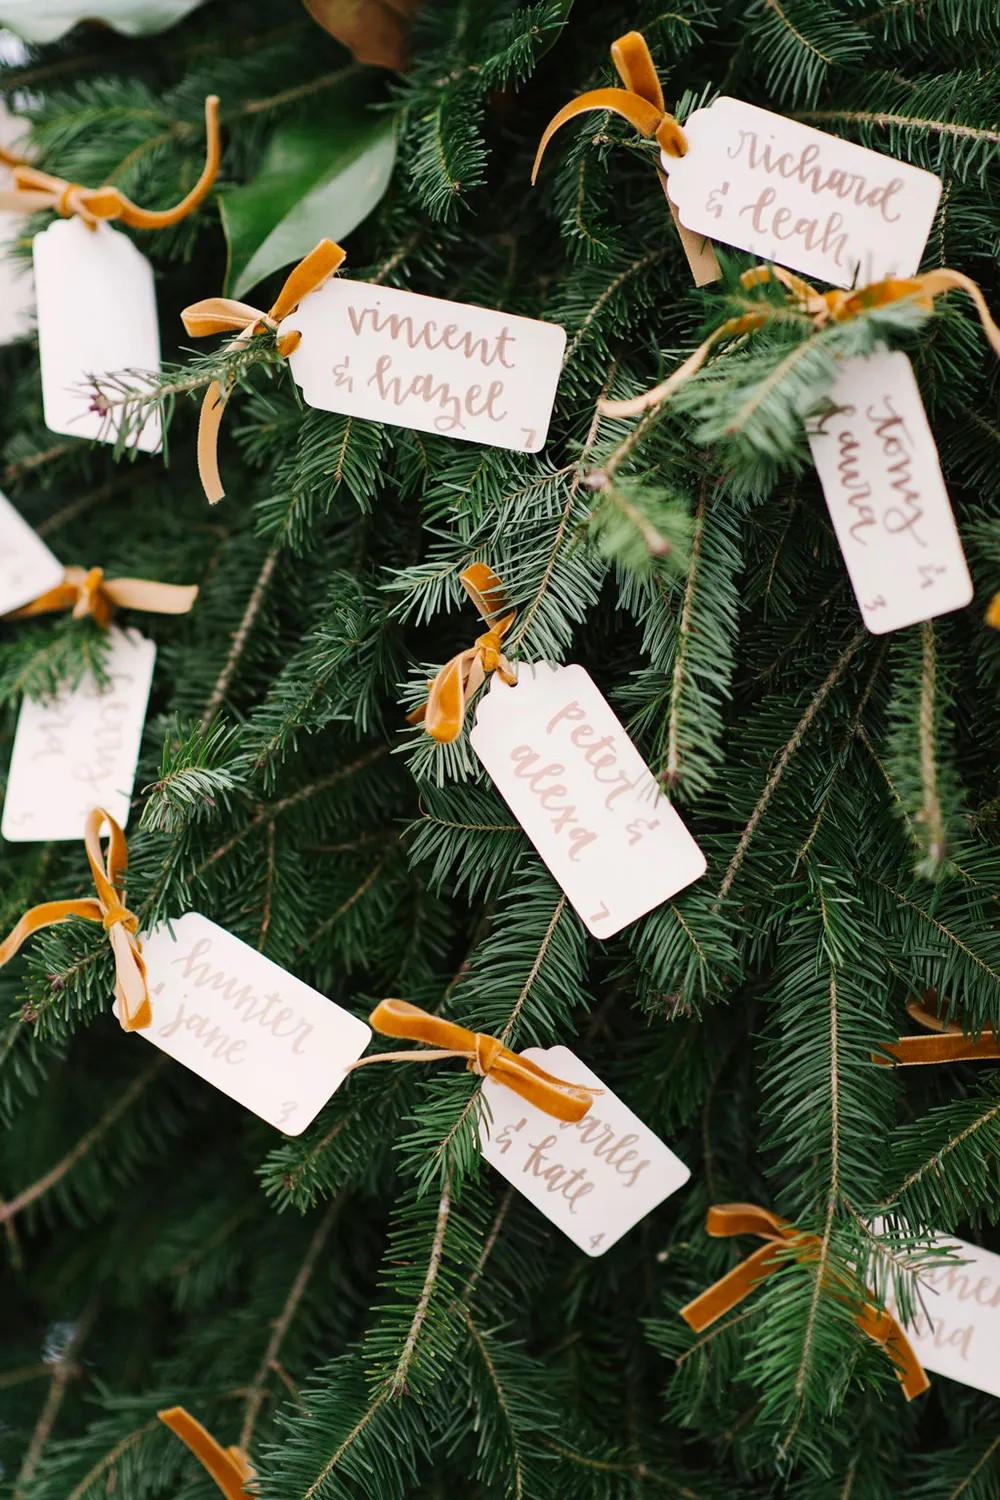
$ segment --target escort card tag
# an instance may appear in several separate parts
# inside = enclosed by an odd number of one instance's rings
[[[689,116],[682,127],[689,147],[683,158],[660,156],[669,177],[669,192],[685,227],[841,288],[916,274],[943,187],[936,175],[766,110],[724,96]]]
[[[884,351],[865,358],[846,359],[828,396],[837,408],[807,422],[810,447],[865,626],[879,635],[955,610],[970,603],[974,592],[935,447],[910,361],[904,353]]]
[[[503,798],[594,937],[608,938],[705,874],[705,857],[666,798],[594,680],[580,666],[558,667],[538,662],[519,665],[517,685],[511,688],[496,674],[481,701],[469,740]]]
[[[30,333],[35,309],[34,289],[30,265],[14,255],[11,246],[13,241],[24,234],[25,216],[14,212],[0,212],[0,345],[5,345]],[[0,100],[0,146],[16,151],[28,128],[27,122],[11,114],[4,103]],[[0,188],[5,190],[13,187],[13,170],[0,162]]]
[[[565,1046],[527,1049],[522,1055],[562,1080],[600,1090],[586,1116],[576,1123],[559,1122],[487,1076],[482,1085],[493,1119],[482,1118],[481,1145],[483,1157],[589,1256],[602,1255],[649,1212],[688,1181],[691,1171],[623,1102],[605,1088],[600,1079]]]
[[[15,610],[62,582],[64,571],[63,567],[40,538],[5,497],[0,493],[0,615]]]
[[[108,685],[102,689],[93,677],[86,677],[76,689],[60,691],[51,701],[24,700],[19,714],[9,772],[0,833],[9,842],[70,840],[79,841],[88,811],[96,805],[104,807],[122,827],[126,826],[156,654],[155,644],[135,630],[109,630],[111,649],[107,663]]]
[[[924,1368],[1000,1398],[1000,1256],[949,1236],[942,1236],[939,1245],[951,1247],[965,1264],[938,1267],[919,1274],[924,1312],[919,1311],[905,1330]],[[890,1311],[898,1311],[890,1297]]]
[[[160,370],[160,344],[152,265],[126,235],[102,223],[92,230],[77,216],[58,220],[34,238],[33,247],[44,418],[49,429],[72,437],[116,439],[99,412],[91,410],[90,378],[96,376]],[[144,427],[130,445],[150,453],[161,447],[160,415],[152,408]]]
[[[363,1054],[372,1035],[368,1025],[221,927],[197,913],[188,913],[169,925],[163,924],[141,938],[153,1015],[152,1026],[136,1033],[270,1124],[290,1135],[300,1135],[345,1079],[345,1069]]]
[[[309,295],[280,326],[280,332],[301,331],[302,342],[289,356],[290,367],[307,403],[320,409],[489,445],[534,452],[545,444],[566,340],[565,329],[554,324],[396,289],[336,278]]]

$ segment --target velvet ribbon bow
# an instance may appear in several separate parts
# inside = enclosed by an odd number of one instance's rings
[[[13,957],[27,939],[43,928],[74,917],[102,924],[110,942],[116,966],[115,995],[120,1023],[124,1031],[144,1030],[151,1024],[152,1014],[148,995],[146,969],[138,936],[138,919],[124,904],[124,883],[128,862],[127,847],[123,830],[105,810],[96,807],[88,814],[85,826],[85,846],[97,897],[47,902],[30,908],[0,946],[0,968]],[[101,851],[101,831],[105,821],[111,830],[106,864]]]
[[[275,333],[283,319],[292,314],[307,295],[317,290],[340,267],[347,253],[334,242],[324,238],[289,274],[275,302],[268,312],[226,297],[209,297],[189,306],[180,314],[189,337],[200,338],[234,330],[238,335],[226,345],[227,352],[237,349],[265,329]],[[230,381],[224,391],[219,381],[212,381],[206,392],[201,409],[198,439],[198,467],[204,490],[211,504],[217,503],[225,494],[219,473],[217,449],[222,416],[234,382]],[[277,341],[278,353],[286,359],[302,341],[299,331],[290,331]]]
[[[419,1062],[457,1057],[465,1059],[469,1070],[481,1077],[489,1076],[547,1114],[562,1121],[575,1123],[586,1115],[598,1090],[561,1080],[508,1048],[496,1038],[469,1030],[400,999],[385,999],[378,1005],[369,1017],[370,1024],[379,1034],[421,1042],[434,1050],[423,1052],[385,1052],[357,1060],[347,1071],[373,1063],[390,1062]]]
[[[881,1066],[903,1066],[926,1065],[959,1061],[1000,1060],[1000,1043],[992,1028],[985,1028],[976,1039],[964,1033],[960,1020],[947,1021],[940,1013],[936,991],[928,990],[920,1000],[911,998],[905,1007],[911,1018],[929,1031],[930,1035],[901,1037],[896,1043],[886,1046],[883,1053],[872,1054],[872,1061]]]
[[[733,1203],[710,1207],[706,1222],[706,1232],[715,1238],[752,1234],[764,1239],[765,1244],[681,1310],[681,1315],[695,1332],[701,1332],[735,1307],[766,1278],[788,1263],[778,1247],[785,1247],[797,1261],[817,1262],[823,1247],[819,1236],[800,1233],[793,1225],[755,1204]],[[865,1300],[856,1311],[856,1322],[863,1332],[890,1355],[907,1401],[921,1394],[931,1384],[915,1352],[895,1316]],[[827,1272],[827,1279],[848,1294],[851,1288],[846,1276]]]
[[[846,322],[866,312],[898,301],[911,300],[919,307],[930,311],[936,298],[953,290],[963,291],[971,298],[992,349],[1000,356],[1000,329],[993,319],[979,285],[962,273],[945,267],[909,278],[884,280],[853,291],[837,289],[822,293],[794,274],[780,267],[756,267],[742,274],[740,281],[746,290],[774,279],[787,289],[790,306],[812,318],[817,332],[831,322]],[[679,386],[700,370],[715,344],[759,329],[784,309],[767,302],[752,311],[728,319],[711,333],[668,379],[638,397],[624,401],[602,400],[597,403],[601,414],[612,417],[633,417],[667,400]]]
[[[458,654],[442,667],[430,684],[427,702],[408,715],[408,723],[423,723],[428,733],[440,743],[453,742],[461,732],[467,705],[489,675],[496,671],[507,685],[516,684],[516,673],[503,653],[502,643],[515,618],[504,585],[487,565],[477,562],[463,571],[459,579],[484,620],[491,628],[476,639],[474,646]]]
[[[75,619],[91,616],[101,628],[107,628],[115,609],[121,607],[162,614],[183,614],[191,609],[199,593],[198,585],[184,586],[131,578],[107,580],[102,569],[72,566],[65,568],[63,582],[22,607],[3,616],[8,621],[69,609]]]
[[[65,218],[76,214],[92,229],[101,221],[118,220],[132,228],[154,230],[174,225],[190,214],[204,201],[216,181],[221,157],[218,96],[209,96],[204,103],[207,138],[205,164],[197,182],[183,199],[170,210],[154,211],[141,208],[119,189],[110,185],[90,189],[38,170],[8,152],[0,152],[0,160],[13,168],[14,188],[0,191],[0,210],[28,213],[52,209]]]
[[[227,1500],[242,1500],[251,1493],[245,1488],[246,1482],[254,1478],[255,1473],[243,1451],[238,1447],[223,1448],[195,1418],[181,1405],[158,1412],[158,1417],[183,1442],[199,1461]]]

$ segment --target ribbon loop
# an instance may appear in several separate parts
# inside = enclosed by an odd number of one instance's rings
[[[103,808],[93,808],[88,815],[85,826],[85,847],[97,897],[43,903],[32,908],[25,914],[0,946],[0,967],[10,960],[29,937],[43,928],[76,917],[102,924],[111,945],[116,967],[115,993],[120,1024],[127,1031],[147,1028],[152,1020],[145,966],[138,937],[138,918],[126,907],[123,888],[128,864],[127,846],[122,828]],[[101,834],[104,823],[109,825],[110,833],[107,857],[102,856]]]
[[[224,1449],[202,1424],[189,1414],[183,1406],[178,1406],[158,1412],[159,1418],[195,1456],[227,1500],[242,1500],[250,1493],[245,1487],[246,1482],[256,1477],[246,1455],[239,1447],[233,1446]]]
[[[474,647],[459,653],[443,666],[430,684],[427,702],[408,716],[408,722],[415,724],[422,722],[430,735],[440,743],[452,743],[461,732],[468,703],[489,675],[496,671],[507,685],[516,684],[516,674],[503,652],[503,641],[516,616],[503,583],[486,564],[477,561],[460,574],[461,583],[490,629],[476,639]]]
[[[881,1066],[915,1066],[964,1061],[1000,1061],[1000,1041],[992,1027],[987,1027],[975,1038],[965,1033],[960,1019],[948,1020],[941,1014],[941,1005],[936,990],[927,990],[920,999],[910,998],[905,1008],[912,1019],[929,1031],[930,1035],[900,1037],[896,1043],[886,1046],[883,1053],[872,1053],[872,1061]]]
[[[335,242],[324,238],[289,274],[275,302],[268,312],[226,297],[211,297],[190,305],[180,313],[189,337],[200,338],[223,332],[235,332],[237,336],[226,347],[226,352],[232,352],[249,342],[254,335],[263,331],[276,332],[281,322],[296,310],[302,300],[335,273],[345,259],[346,252]],[[215,505],[225,494],[218,466],[218,439],[223,414],[236,379],[230,379],[225,388],[216,379],[210,383],[203,399],[199,423],[198,444],[199,475],[209,502]],[[278,340],[277,352],[286,359],[298,346],[302,336],[296,331],[291,331]]]
[[[65,568],[63,581],[26,605],[3,616],[6,620],[15,620],[68,609],[76,620],[90,616],[102,629],[107,628],[116,608],[121,607],[136,609],[147,613],[176,614],[187,613],[192,607],[199,593],[198,585],[185,586],[132,578],[107,580],[102,569],[72,566]]]

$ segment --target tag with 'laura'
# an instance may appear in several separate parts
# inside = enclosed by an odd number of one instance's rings
[[[919,1311],[905,1330],[922,1364],[931,1371],[1000,1398],[1000,1256],[950,1236],[941,1238],[940,1245],[951,1247],[959,1264],[942,1265],[921,1273],[919,1279],[924,1311]],[[890,1311],[898,1311],[890,1301]]]
[[[119,374],[128,381],[128,372],[152,372],[160,369],[160,344],[153,274],[149,261],[125,234],[102,223],[91,229],[80,217],[57,220],[34,238],[33,249],[44,418],[50,430],[70,436],[115,441],[118,426],[93,408],[92,377]],[[162,440],[159,414],[152,408],[144,425],[128,444],[147,452],[157,451]]]
[[[372,1035],[368,1025],[203,915],[189,912],[175,922],[159,926],[141,938],[152,1011],[152,1026],[136,1033],[273,1126],[290,1135],[301,1134],[345,1079],[347,1067],[363,1054]]]
[[[156,654],[155,644],[136,631],[113,628],[109,632],[110,652],[106,664],[108,683],[103,686],[89,675],[75,688],[61,690],[50,700],[24,699],[20,710],[11,758],[0,833],[8,842],[78,840],[89,810],[102,805],[123,828],[127,822]]]
[[[910,361],[904,353],[883,351],[871,356],[845,360],[828,395],[829,409],[806,423],[810,446],[861,613],[867,628],[878,635],[967,606],[973,595],[973,588],[933,439]]]
[[[566,340],[565,330],[558,325],[396,289],[336,278],[309,295],[280,326],[280,334],[297,329],[303,337],[288,359],[291,370],[308,404],[324,410],[484,444],[534,452],[545,444]]]
[[[0,493],[0,616],[21,607],[59,584],[63,578],[63,567],[42,540],[4,496]]]
[[[690,1179],[690,1169],[568,1049],[559,1045],[550,1049],[528,1048],[522,1055],[562,1080],[600,1090],[587,1114],[578,1123],[559,1122],[487,1075],[482,1086],[492,1119],[484,1118],[480,1127],[482,1156],[580,1248],[593,1257],[604,1253],[641,1219]]]
[[[766,110],[726,96],[691,114],[683,125],[688,151],[678,159],[661,154],[662,167],[669,175],[669,194],[686,228],[842,288],[916,274],[943,188],[936,175]]]
[[[608,938],[700,877],[706,869],[705,858],[593,680],[580,665],[519,664],[517,685],[508,687],[496,673],[480,702],[469,742],[557,882],[594,937]]]

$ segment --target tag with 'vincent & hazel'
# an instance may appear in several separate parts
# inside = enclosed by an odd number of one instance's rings
[[[109,631],[110,654],[105,666],[109,681],[103,686],[89,675],[75,688],[63,690],[47,701],[26,699],[20,709],[11,758],[0,835],[9,842],[79,840],[89,810],[102,805],[123,828],[127,822],[156,654],[155,644],[136,631],[113,628]]]
[[[470,744],[549,869],[594,937],[608,938],[696,880],[706,871],[705,858],[595,683],[580,665],[519,664],[517,685],[507,686],[496,673],[480,702]]]
[[[618,1098],[606,1089],[599,1078],[565,1046],[547,1049],[529,1048],[522,1055],[562,1080],[599,1090],[588,1113],[577,1123],[560,1122],[487,1076],[482,1086],[492,1119],[484,1118],[480,1127],[482,1156],[585,1252],[593,1257],[604,1253],[641,1219],[690,1179],[690,1169]]]
[[[968,605],[973,589],[934,443],[910,361],[904,353],[883,351],[868,357],[844,360],[828,396],[829,409],[807,423],[808,440],[865,626],[879,635]]]
[[[56,557],[4,496],[0,493],[0,616],[21,607],[59,584],[63,578],[64,569]]]
[[[116,439],[117,425],[92,408],[93,391],[88,388],[92,377],[119,374],[128,382],[128,372],[152,373],[160,369],[160,344],[153,274],[149,261],[125,234],[103,223],[91,228],[80,218],[59,219],[34,238],[33,246],[43,407],[46,425],[53,431],[74,437]],[[153,407],[142,429],[128,444],[150,453],[161,447],[161,427],[158,413]]]
[[[942,1237],[940,1244],[955,1251],[955,1263],[939,1266],[920,1273],[919,1283],[923,1308],[907,1326],[906,1332],[922,1364],[929,1370],[1000,1398],[1000,1256],[960,1240]],[[890,1299],[890,1311],[899,1311]]]
[[[308,404],[324,410],[494,446],[536,452],[546,440],[566,339],[565,330],[558,325],[470,305],[340,278],[329,281],[306,299],[280,326],[279,335],[296,329],[303,337],[289,357],[290,368]]]
[[[300,1135],[345,1079],[347,1068],[363,1054],[372,1035],[368,1025],[202,915],[189,912],[171,924],[163,924],[141,938],[152,1011],[152,1026],[136,1033],[273,1126],[290,1135]]]
[[[687,229],[843,288],[916,273],[931,229],[943,185],[935,174],[730,97],[719,97],[709,107],[692,112],[683,125],[688,151],[679,158],[660,156],[669,178],[669,195]]]

